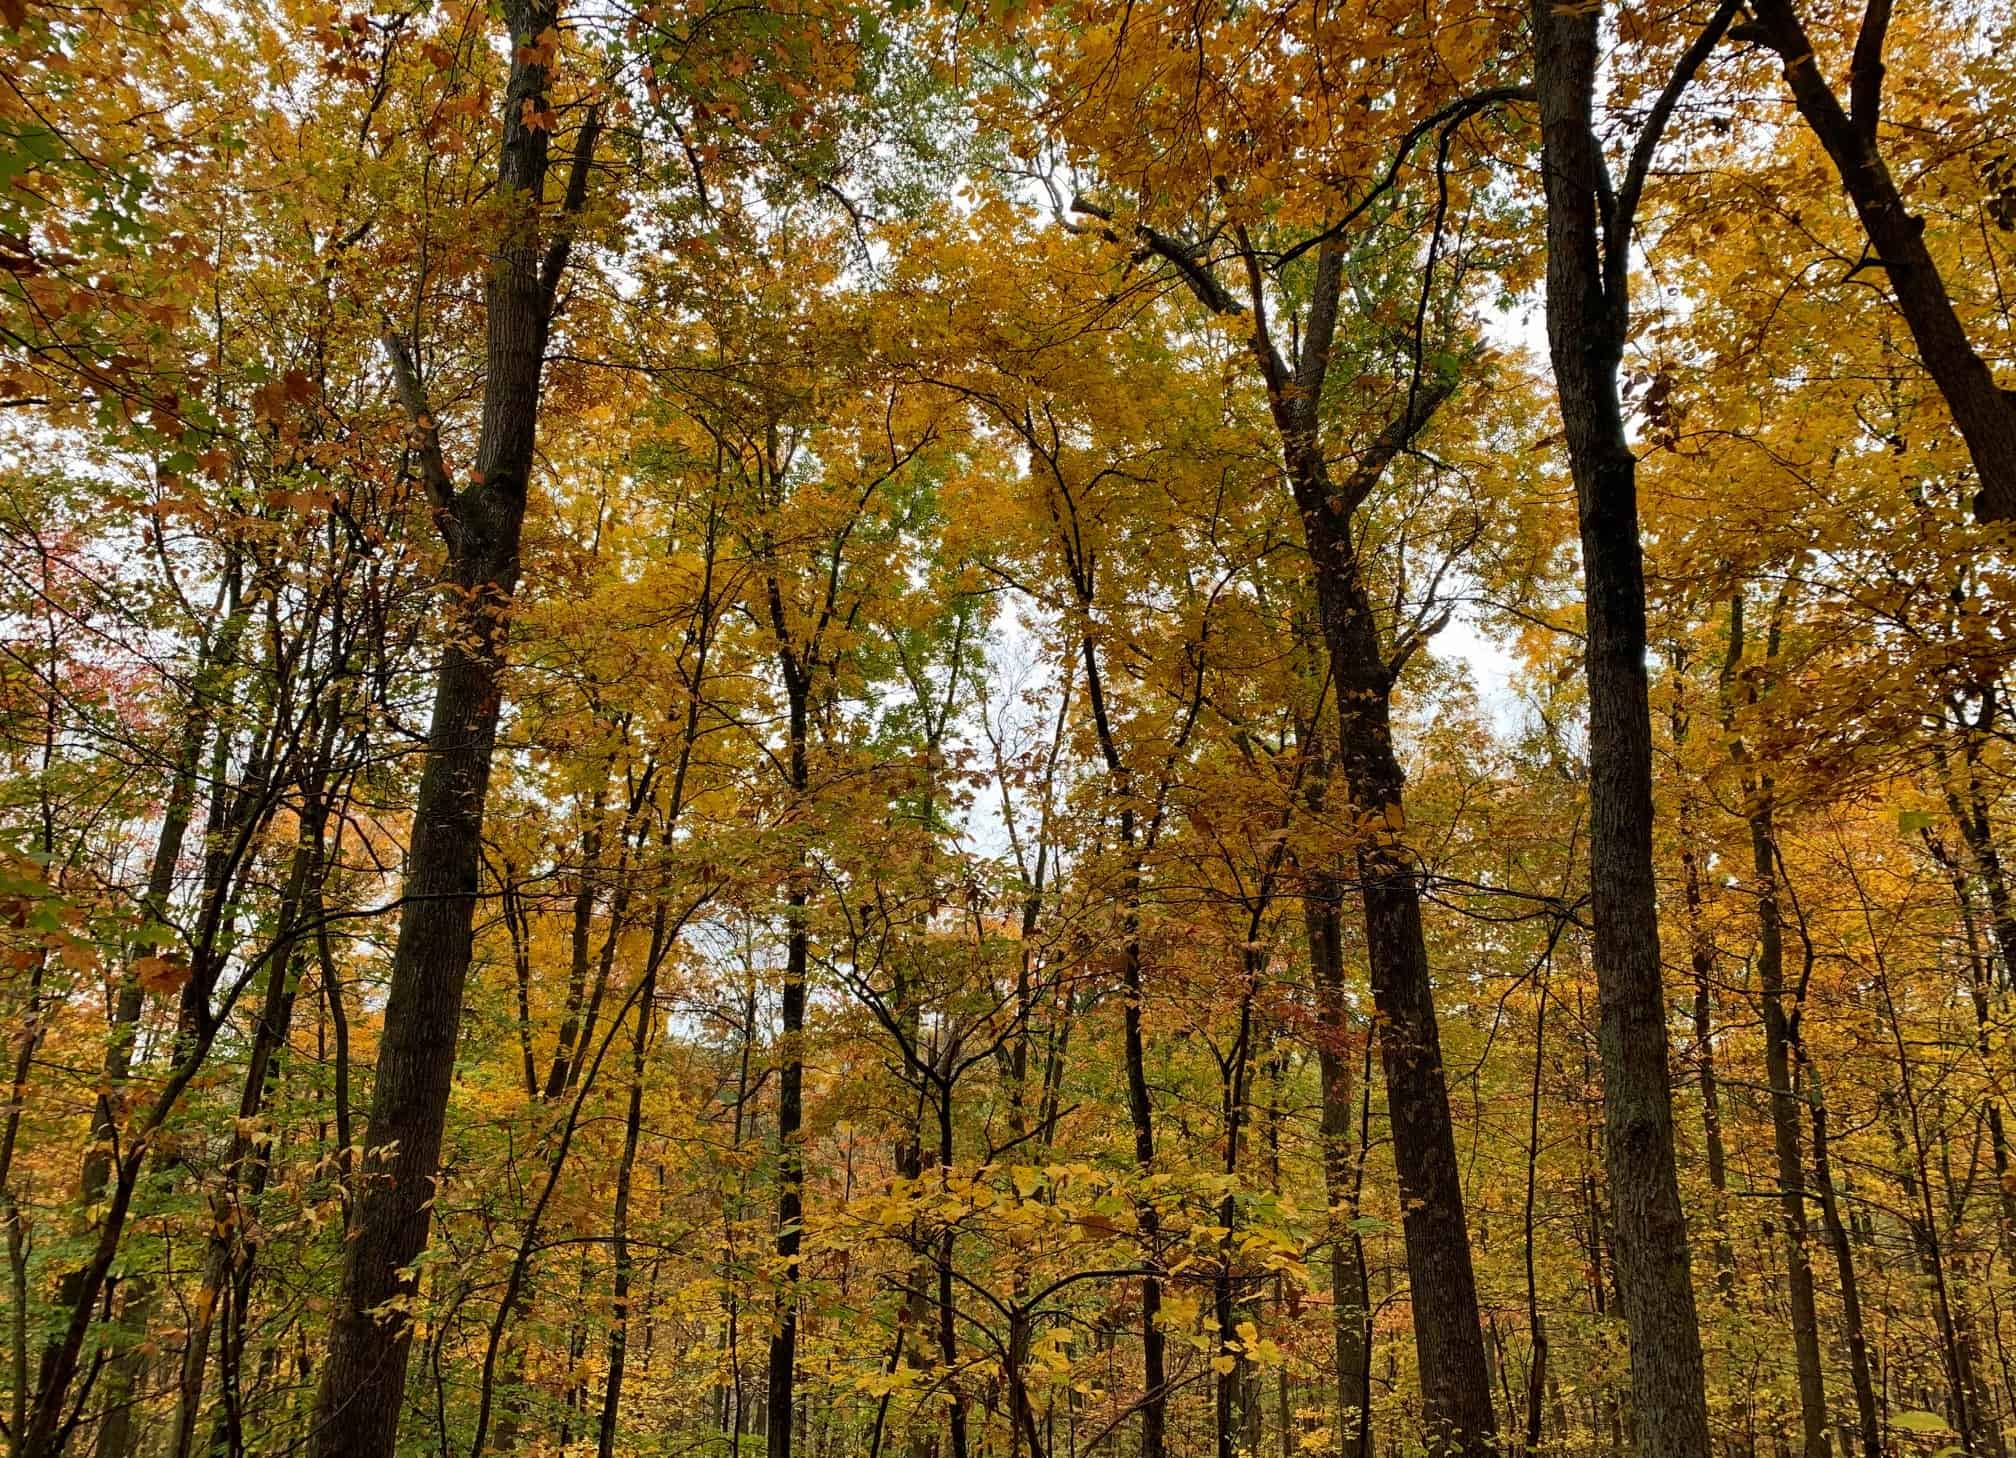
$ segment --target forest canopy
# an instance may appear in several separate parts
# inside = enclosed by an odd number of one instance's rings
[[[975,0],[0,0],[0,1439],[8,1458],[794,1458],[2009,1458],[2016,1439],[2016,16],[2004,0]]]

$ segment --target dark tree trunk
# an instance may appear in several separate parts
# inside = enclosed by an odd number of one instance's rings
[[[630,1299],[634,1261],[629,1240],[629,1217],[636,1158],[641,1134],[644,1075],[654,1021],[656,970],[655,957],[640,995],[633,1038],[623,1147],[618,1167],[612,1217],[611,1239],[613,1264],[611,1326],[607,1340],[604,1397],[598,1427],[597,1458],[614,1458],[629,1341]]]
[[[381,1153],[358,1169],[357,1203],[308,1448],[309,1458],[391,1458],[399,1429],[412,1327],[407,1317],[377,1315],[386,1302],[419,1294],[406,1272],[427,1244],[467,975],[481,862],[481,831],[499,711],[507,612],[514,592],[552,303],[567,254],[566,224],[541,256],[536,228],[548,170],[548,131],[524,120],[545,107],[546,70],[538,48],[524,43],[556,24],[558,0],[510,0],[505,13],[515,49],[503,101],[498,197],[506,219],[487,282],[487,372],[473,481],[457,493],[446,475],[429,412],[398,341],[389,341],[401,394],[414,418],[429,494],[448,545],[453,607],[437,674],[428,746],[415,805],[401,918],[384,1015],[367,1139]],[[597,128],[591,116],[578,141],[564,207],[573,215],[584,197]]]
[[[1731,599],[1728,654],[1723,677],[1724,714],[1733,757],[1741,773],[1756,899],[1758,988],[1781,1217],[1784,1226],[1786,1287],[1800,1401],[1804,1458],[1828,1458],[1828,1425],[1813,1274],[1808,1251],[1809,1229],[1799,1095],[1793,1058],[1798,1041],[1801,991],[1789,991],[1785,985],[1782,917],[1779,898],[1775,788],[1771,774],[1755,763],[1736,729],[1735,682],[1746,651],[1744,601],[1740,592]],[[1779,647],[1783,597],[1768,629],[1764,661],[1759,669],[1744,673],[1747,700],[1754,705],[1764,689]]]
[[[1967,446],[1981,484],[1973,508],[1982,522],[2016,519],[2016,395],[1997,386],[1991,370],[1972,345],[1924,238],[1924,222],[1910,213],[1877,145],[1885,38],[1891,7],[1889,0],[1874,0],[1867,6],[1852,60],[1850,106],[1846,108],[1824,77],[1793,0],[1755,0],[1756,27],[1783,61],[1785,77],[1797,108],[1833,162],[1918,349],[1920,359],[1942,395]]]
[[[1835,1258],[1842,1296],[1842,1314],[1850,1364],[1851,1382],[1856,1400],[1859,1438],[1865,1458],[1883,1458],[1882,1428],[1869,1357],[1867,1335],[1849,1232],[1843,1220],[1831,1170],[1830,1145],[1826,1104],[1818,1075],[1809,1071],[1808,1089],[1814,1152],[1814,1170],[1823,1223]]]
[[[1680,851],[1693,993],[1692,1019],[1706,1171],[1714,1202],[1712,1239],[1718,1292],[1725,1305],[1735,1301],[1735,1256],[1728,1231],[1727,1160],[1716,1059],[1714,985],[1717,949],[1705,920],[1706,902],[1698,822],[1700,802],[1691,788],[1682,790],[1678,812]],[[1672,716],[1672,731],[1676,748],[1686,743],[1691,718],[1677,703]],[[1686,663],[1676,651],[1673,670],[1683,692]]]
[[[1201,258],[1206,250],[1138,224],[1146,250],[1171,263],[1200,303],[1215,314],[1241,318],[1250,355],[1266,388],[1283,464],[1304,529],[1339,714],[1339,769],[1360,833],[1355,853],[1402,1207],[1426,1441],[1431,1452],[1483,1457],[1496,1452],[1496,1425],[1422,919],[1419,871],[1400,838],[1404,825],[1404,778],[1391,733],[1391,694],[1406,647],[1388,657],[1353,540],[1352,516],[1455,388],[1454,378],[1441,372],[1409,382],[1403,406],[1371,440],[1359,443],[1349,476],[1333,481],[1323,441],[1323,395],[1344,294],[1344,246],[1333,236],[1315,245],[1316,258],[1308,305],[1285,356],[1270,325],[1266,268],[1243,225],[1231,231],[1245,275],[1245,299],[1236,299]],[[1111,211],[1079,198],[1078,210],[1111,221]]]
[[[1786,1265],[1787,1294],[1800,1399],[1804,1458],[1828,1458],[1828,1427],[1813,1276],[1808,1252],[1809,1232],[1798,1094],[1793,1065],[1796,1011],[1787,1007],[1775,860],[1775,834],[1769,777],[1758,777],[1749,817],[1758,910],[1759,937],[1758,958],[1759,990]]]
[[[1152,1172],[1155,1156],[1153,1109],[1147,1077],[1142,1015],[1143,986],[1139,932],[1140,873],[1136,865],[1128,870],[1122,956],[1124,1057],[1136,1167],[1144,1178]],[[1161,1325],[1161,1284],[1155,1272],[1160,1262],[1160,1216],[1151,1200],[1143,1199],[1137,1204],[1137,1218],[1149,1272],[1141,1280],[1141,1313],[1143,1340],[1143,1397],[1141,1405],[1140,1458],[1162,1458],[1166,1451],[1167,1376],[1164,1334]],[[1132,854],[1134,843],[1131,809],[1122,812],[1123,838]],[[1092,652],[1088,638],[1086,649],[1088,660]]]
[[[1334,877],[1314,877],[1305,898],[1305,917],[1313,980],[1316,988],[1321,1041],[1318,1048],[1322,1146],[1333,1301],[1333,1347],[1337,1378],[1339,1435],[1370,1432],[1361,1421],[1369,1402],[1369,1324],[1362,1238],[1353,1223],[1357,1215],[1352,1142],[1354,1095],[1346,1045],[1347,1015],[1344,998],[1340,890]]]
[[[1705,1458],[1709,1451],[1704,1374],[1686,1225],[1677,1183],[1652,848],[1653,815],[1644,574],[1637,510],[1635,464],[1622,417],[1618,373],[1628,332],[1631,228],[1652,155],[1678,97],[1735,14],[1727,1],[1682,58],[1648,115],[1622,183],[1613,190],[1592,122],[1601,22],[1600,6],[1567,7],[1535,0],[1531,13],[1547,214],[1546,305],[1550,351],[1578,503],[1586,600],[1593,951],[1600,1000],[1599,1041],[1604,1073],[1605,1154],[1614,1210],[1618,1294],[1629,1337],[1637,1442],[1645,1458]]]
[[[1289,438],[1291,474],[1312,560],[1339,715],[1339,767],[1355,817],[1369,825],[1356,850],[1369,964],[1401,1202],[1427,1442],[1432,1452],[1484,1455],[1495,1452],[1495,1419],[1421,912],[1418,872],[1402,843],[1404,778],[1392,741],[1390,717],[1393,675],[1382,648],[1351,534],[1349,516],[1331,505],[1339,497],[1361,501],[1394,456],[1413,438],[1449,391],[1444,384],[1427,390],[1368,450],[1341,494],[1332,483],[1312,437]]]
[[[809,956],[808,894],[802,861],[787,891],[787,959],[781,995],[781,1011],[778,1118],[778,1186],[775,1245],[780,1272],[775,1320],[769,1347],[765,1434],[767,1458],[791,1458],[798,1326],[796,1265],[801,1247],[803,1160],[800,1138],[802,1124],[803,1036]],[[784,666],[790,713],[790,779],[794,794],[803,795],[809,786],[809,683],[787,651]],[[782,617],[777,620],[782,643]]]
[[[576,1043],[593,1036],[592,1026],[583,1034],[579,1018],[587,989],[593,916],[596,903],[603,837],[606,786],[598,785],[590,803],[584,809],[586,824],[581,837],[581,862],[573,900],[570,937],[570,968],[563,1024],[559,1033],[544,1092],[547,1100],[557,1099],[568,1087],[570,1071],[576,1061]]]

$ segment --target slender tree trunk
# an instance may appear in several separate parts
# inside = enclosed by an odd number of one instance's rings
[[[778,1294],[768,1357],[766,1448],[768,1458],[791,1458],[798,1328],[797,1267],[802,1241],[803,1152],[800,1144],[803,1110],[803,1036],[809,961],[808,888],[802,860],[790,880],[786,898],[787,956],[781,996],[777,1148],[778,1160],[775,1253],[778,1264]],[[787,662],[785,671],[790,702],[790,781],[795,794],[802,796],[809,786],[809,683],[798,668]]]
[[[586,823],[580,839],[581,862],[573,899],[570,934],[570,966],[565,1012],[545,1086],[545,1098],[557,1099],[565,1089],[576,1054],[577,1038],[581,1037],[580,1015],[588,981],[592,925],[597,894],[603,838],[603,819],[606,807],[606,786],[599,783],[591,801],[585,808]],[[592,1037],[592,1026],[585,1035]]]
[[[1370,1433],[1361,1420],[1369,1404],[1369,1316],[1364,1298],[1366,1283],[1362,1237],[1354,1227],[1356,1211],[1352,1134],[1354,1096],[1345,1040],[1348,1031],[1344,992],[1340,889],[1334,877],[1317,876],[1305,894],[1305,917],[1313,980],[1317,992],[1320,1042],[1318,1049],[1322,1145],[1332,1289],[1333,1350],[1337,1377],[1338,1434]]]
[[[619,1161],[612,1215],[611,1239],[613,1263],[611,1325],[607,1340],[605,1386],[597,1436],[597,1458],[614,1458],[629,1341],[630,1291],[633,1275],[633,1259],[629,1239],[629,1221],[634,1171],[641,1130],[645,1063],[653,1029],[655,1012],[656,960],[648,970],[636,1013],[623,1147]]]
[[[198,664],[195,688],[143,898],[143,908],[151,922],[166,924],[176,869],[192,818],[200,758],[218,712],[216,676],[236,661],[238,642],[249,619],[249,607],[235,603]],[[93,1111],[92,1142],[84,1161],[79,1187],[80,1205],[88,1209],[104,1199],[117,1133],[115,1098],[130,1073],[134,1041],[144,1003],[144,989],[130,971],[121,981],[106,1045],[101,1086]],[[136,1349],[115,1353],[102,1380],[102,1413],[94,1448],[99,1458],[129,1458],[137,1450],[140,1433],[135,1417],[135,1388],[147,1358],[137,1347],[145,1332],[136,1334]],[[134,1312],[144,1317],[152,1305],[144,1281],[129,1287]]]
[[[523,43],[556,25],[558,0],[508,0],[505,13],[514,51],[504,95],[497,195],[506,218],[487,282],[487,374],[473,482],[457,492],[448,478],[417,382],[398,367],[400,387],[422,437],[430,496],[448,544],[454,607],[439,663],[428,745],[415,805],[402,912],[387,995],[367,1139],[380,1154],[358,1171],[357,1203],[307,1450],[308,1458],[391,1458],[400,1426],[412,1327],[409,1315],[381,1316],[386,1303],[419,1295],[408,1271],[427,1243],[467,975],[482,856],[481,833],[500,704],[506,617],[515,588],[552,302],[566,258],[566,226],[541,255],[536,231],[548,168],[549,132],[524,120],[546,106],[547,72],[538,47]],[[571,216],[584,199],[597,128],[591,115],[578,140],[564,208]]]
[[[1154,1111],[1147,1076],[1143,1014],[1144,988],[1140,932],[1142,888],[1141,855],[1134,806],[1124,798],[1116,821],[1125,862],[1119,892],[1121,914],[1119,959],[1123,997],[1123,1046],[1128,1108],[1137,1174],[1144,1180],[1153,1173],[1155,1157]],[[1141,1278],[1141,1316],[1143,1359],[1143,1393],[1140,1403],[1140,1458],[1164,1458],[1167,1447],[1167,1399],[1166,1340],[1161,1323],[1161,1237],[1159,1212],[1150,1197],[1136,1200],[1136,1215],[1146,1272]],[[1089,632],[1081,641],[1089,707],[1113,791],[1122,798],[1130,794],[1131,778],[1113,733],[1096,646]],[[1081,607],[1090,613],[1092,584],[1081,572],[1078,589]]]
[[[1547,1379],[1550,1344],[1538,1296],[1535,1245],[1535,1211],[1539,1151],[1541,1098],[1545,1048],[1545,1025],[1548,989],[1543,972],[1539,985],[1535,1018],[1533,1071],[1529,1097],[1527,1158],[1522,1223],[1527,1312],[1531,1342],[1521,1451],[1528,1458],[1539,1451],[1543,1427],[1542,1400]]]
[[[1712,1232],[1717,1288],[1723,1303],[1733,1305],[1735,1298],[1735,1256],[1728,1231],[1727,1155],[1723,1129],[1720,1088],[1716,1066],[1714,984],[1717,952],[1705,918],[1706,903],[1698,822],[1700,806],[1692,788],[1681,792],[1678,814],[1683,891],[1693,993],[1692,1019],[1706,1171],[1714,1203]],[[1677,703],[1672,715],[1672,731],[1676,749],[1686,743],[1691,719]],[[1676,650],[1673,668],[1676,679],[1684,679],[1687,664]]]
[[[1819,1075],[1809,1068],[1807,1082],[1814,1154],[1814,1171],[1823,1224],[1834,1254],[1842,1296],[1844,1330],[1850,1362],[1851,1383],[1856,1401],[1859,1438],[1865,1458],[1883,1458],[1882,1430],[1868,1353],[1868,1343],[1851,1240],[1841,1214],[1837,1191],[1832,1177],[1827,1108]]]
[[[1155,1156],[1153,1109],[1147,1078],[1142,1013],[1143,989],[1139,927],[1140,872],[1137,864],[1128,868],[1122,929],[1123,1034],[1125,1069],[1136,1168],[1144,1179],[1153,1171]],[[1164,1335],[1161,1324],[1161,1283],[1156,1273],[1160,1260],[1160,1218],[1151,1198],[1137,1201],[1137,1220],[1149,1273],[1141,1278],[1141,1316],[1143,1340],[1143,1396],[1140,1409],[1140,1458],[1162,1458],[1166,1451],[1167,1378]],[[1122,836],[1131,853],[1133,845],[1132,809],[1122,811]]]
[[[1593,946],[1600,1005],[1598,1038],[1604,1071],[1605,1159],[1614,1208],[1618,1292],[1629,1337],[1636,1436],[1643,1458],[1707,1458],[1709,1447],[1704,1371],[1684,1214],[1677,1181],[1652,846],[1653,817],[1645,591],[1633,453],[1623,423],[1618,376],[1629,325],[1630,235],[1637,202],[1663,127],[1685,85],[1735,15],[1728,2],[1683,57],[1647,117],[1621,185],[1613,193],[1592,120],[1602,16],[1598,6],[1567,7],[1535,0],[1531,10],[1547,216],[1546,305],[1550,351],[1578,502],[1586,603]]]
[[[1813,1276],[1808,1251],[1809,1240],[1799,1106],[1792,1056],[1796,1011],[1787,1008],[1775,862],[1775,834],[1769,776],[1758,776],[1749,817],[1759,922],[1758,975],[1765,1044],[1765,1066],[1771,1107],[1790,1319],[1800,1399],[1804,1458],[1828,1458],[1828,1427]]]
[[[1782,918],[1779,897],[1774,782],[1768,771],[1755,764],[1736,727],[1736,678],[1746,653],[1744,599],[1740,592],[1731,598],[1728,653],[1723,678],[1724,713],[1733,757],[1740,772],[1751,851],[1756,910],[1758,988],[1784,1250],[1787,1297],[1800,1401],[1804,1458],[1828,1458],[1828,1426],[1814,1281],[1810,1262],[1806,1183],[1794,1060],[1803,991],[1789,991],[1785,985]],[[1744,674],[1748,703],[1757,703],[1778,654],[1783,599],[1768,629],[1763,665]]]

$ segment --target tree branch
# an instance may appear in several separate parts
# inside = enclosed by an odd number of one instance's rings
[[[1850,74],[1850,113],[1853,124],[1865,139],[1873,141],[1877,132],[1885,70],[1883,56],[1892,9],[1891,0],[1868,0],[1852,54]]]
[[[540,280],[543,314],[550,317],[559,284],[571,250],[574,223],[585,205],[590,170],[601,127],[599,108],[591,107],[583,123],[572,158],[559,222],[541,263]]]
[[[1679,100],[1713,48],[1718,44],[1740,9],[1741,0],[1721,0],[1711,19],[1679,59],[1654,103],[1630,155],[1624,178],[1611,205],[1604,264],[1604,289],[1613,306],[1613,317],[1624,318],[1629,314],[1614,307],[1626,299],[1631,235],[1636,213],[1656,150]]]
[[[409,417],[426,493],[451,552],[457,549],[458,534],[454,512],[454,487],[441,449],[437,421],[431,410],[407,346],[395,329],[388,322],[381,330],[380,341],[391,363],[395,390]]]
[[[1384,175],[1334,224],[1289,248],[1274,260],[1273,267],[1276,272],[1305,253],[1340,237],[1382,195],[1393,188],[1414,147],[1436,128],[1457,123],[1500,104],[1514,101],[1533,102],[1536,94],[1532,85],[1492,87],[1454,101],[1419,121],[1405,133]]]

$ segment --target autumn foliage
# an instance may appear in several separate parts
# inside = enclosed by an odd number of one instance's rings
[[[13,1458],[732,1455],[815,1458],[1609,1458],[2009,1458],[2016,1426],[2016,93],[2016,15],[2003,0],[1291,5],[1277,0],[668,0],[332,9],[315,0],[0,0],[0,1440]]]

